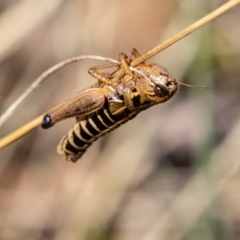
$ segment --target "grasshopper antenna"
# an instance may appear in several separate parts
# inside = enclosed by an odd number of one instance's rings
[[[200,88],[209,89],[209,87],[208,86],[200,85],[192,85],[177,81],[179,85],[181,85],[191,88]]]

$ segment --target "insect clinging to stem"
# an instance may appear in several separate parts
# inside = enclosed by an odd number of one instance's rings
[[[119,63],[111,63],[107,65],[99,66],[90,68],[88,73],[98,80],[97,82],[68,100],[47,112],[42,121],[42,127],[46,129],[52,126],[56,123],[67,118],[76,117],[76,123],[63,138],[58,146],[57,152],[64,155],[67,161],[76,162],[84,153],[95,140],[118,127],[122,124],[135,117],[142,111],[156,104],[168,101],[178,90],[178,85],[184,85],[190,87],[205,87],[203,86],[193,86],[175,80],[166,69],[154,63],[143,63],[136,66],[134,71],[129,69],[133,57],[137,58],[140,55],[136,49],[133,49],[128,56],[122,53],[119,56]],[[100,69],[109,68],[117,65],[121,71],[120,76],[114,78],[111,74],[99,72]]]

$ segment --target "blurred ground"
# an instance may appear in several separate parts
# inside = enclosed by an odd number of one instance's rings
[[[240,116],[240,43],[240,30],[239,25],[240,7],[237,7],[215,20],[156,56],[151,61],[161,64],[178,80],[191,84],[208,85],[210,90],[181,88],[175,97],[168,102],[145,111],[133,120],[96,142],[77,164],[68,164],[54,151],[61,138],[73,124],[75,120],[68,120],[60,123],[47,131],[39,128],[0,152],[0,239],[49,240],[78,239],[131,240],[178,239],[231,240],[240,239],[240,166],[239,162]],[[84,1],[0,0],[0,109],[1,113],[44,71],[56,63],[73,56],[88,54],[117,58],[120,52],[128,53],[133,46],[143,53],[175,34],[187,26],[218,7],[226,1],[194,1],[186,0],[172,1],[136,0],[124,1],[114,0]],[[89,67],[103,64],[96,61],[84,61],[67,67],[53,76],[32,95],[3,126],[0,130],[0,137],[2,137],[68,98],[78,91],[95,81],[86,73]]]

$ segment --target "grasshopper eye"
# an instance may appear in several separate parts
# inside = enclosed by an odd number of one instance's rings
[[[155,95],[160,95],[161,91],[160,87],[156,86],[154,89],[154,92],[157,94]]]
[[[168,94],[168,87],[166,85],[160,84],[162,85],[156,85],[154,89],[154,90],[156,94],[156,95],[160,96],[164,96],[164,95]]]

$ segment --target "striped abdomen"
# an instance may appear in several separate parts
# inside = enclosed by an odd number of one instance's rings
[[[108,105],[100,110],[94,113],[90,116],[80,120],[76,122],[74,126],[68,133],[61,141],[58,147],[58,153],[65,154],[66,160],[76,162],[84,153],[92,143],[100,137],[116,128],[122,124],[133,118],[137,115],[137,112],[132,112],[127,109],[122,113],[118,115],[112,115],[109,110]]]

